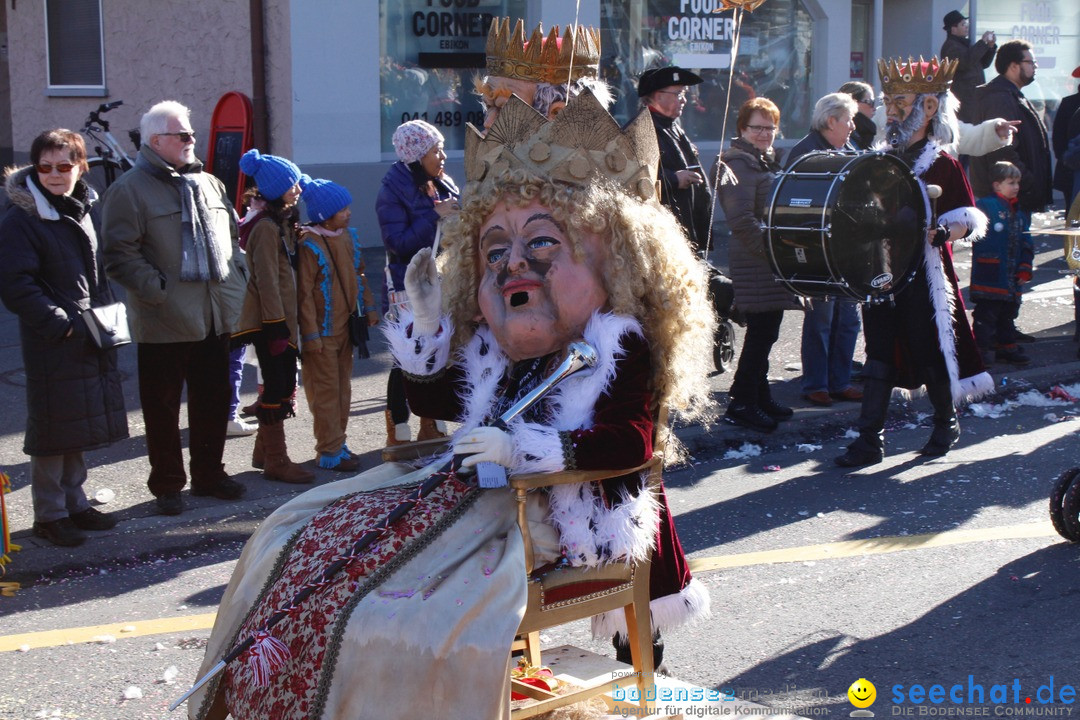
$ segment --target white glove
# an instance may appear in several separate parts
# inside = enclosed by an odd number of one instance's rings
[[[480,427],[464,434],[454,445],[454,454],[459,455],[469,455],[462,462],[462,467],[471,467],[481,462],[491,462],[509,468],[513,461],[513,440],[511,435],[507,432],[495,427]]]
[[[441,311],[441,288],[435,260],[430,249],[426,248],[421,250],[412,258],[405,272],[404,284],[414,318],[413,327],[413,336],[433,335],[438,331]]]

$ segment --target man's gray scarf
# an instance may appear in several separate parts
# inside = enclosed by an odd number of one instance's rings
[[[208,281],[212,278],[220,282],[229,277],[229,249],[216,234],[206,202],[202,186],[194,175],[203,171],[200,163],[194,163],[174,172],[158,167],[140,154],[136,162],[137,167],[158,178],[176,185],[181,195],[182,243],[182,261],[180,275],[180,281]]]

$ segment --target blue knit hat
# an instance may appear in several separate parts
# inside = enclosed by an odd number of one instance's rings
[[[251,149],[242,155],[239,163],[241,171],[254,179],[260,194],[268,200],[276,200],[297,184],[301,176],[301,172],[297,165],[285,158],[267,154],[262,154],[256,149]]]
[[[345,187],[326,179],[312,179],[306,175],[301,178],[302,198],[306,207],[309,220],[314,223],[320,223],[332,217],[352,203],[352,196]]]

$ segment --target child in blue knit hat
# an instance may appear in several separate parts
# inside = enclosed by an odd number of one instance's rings
[[[259,424],[252,459],[253,467],[262,468],[265,478],[290,483],[311,483],[314,479],[314,473],[294,463],[288,458],[283,422],[294,415],[293,398],[295,393],[299,338],[297,316],[297,291],[294,273],[296,250],[296,237],[293,214],[301,192],[299,168],[289,160],[252,149],[240,157],[240,169],[254,179],[261,208],[243,228],[247,233],[245,257],[249,272],[248,287],[237,331],[233,335],[234,345],[249,343],[254,344],[263,378],[263,386],[255,411]]]
[[[305,395],[313,417],[318,465],[323,468],[348,472],[357,471],[359,462],[346,445],[346,428],[351,404],[352,352],[354,344],[363,342],[361,338],[350,338],[350,314],[358,312],[360,322],[373,327],[379,321],[370,287],[364,274],[365,266],[358,241],[348,230],[352,198],[347,188],[327,180],[305,178],[300,181],[310,224],[301,227],[297,275],[299,316]]]

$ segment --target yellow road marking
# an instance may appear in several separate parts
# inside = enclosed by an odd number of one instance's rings
[[[118,640],[158,634],[211,629],[217,612],[211,613],[91,626],[79,627],[4,636],[0,636],[0,652],[14,651],[26,646],[33,648],[53,647],[91,642],[97,636],[112,636]],[[134,627],[133,631],[121,632],[125,627]]]
[[[697,558],[689,560],[691,571],[698,574],[722,569],[774,563],[819,560],[871,555],[995,540],[1053,537],[1056,533],[1049,521],[1018,525],[978,529],[967,529],[908,536],[895,536],[829,543],[765,551]],[[0,636],[0,652],[11,652],[23,647],[44,648],[91,642],[95,637],[109,635],[118,640],[151,635],[211,629],[217,613],[198,614],[192,615]],[[135,627],[132,632],[120,632],[124,627]]]
[[[993,540],[1036,538],[1057,536],[1049,521],[1018,525],[977,529],[965,529],[907,536],[895,536],[846,541],[756,552],[690,559],[689,563],[692,573],[702,573],[723,569],[773,563],[808,561],[889,553],[917,549],[940,547]]]

